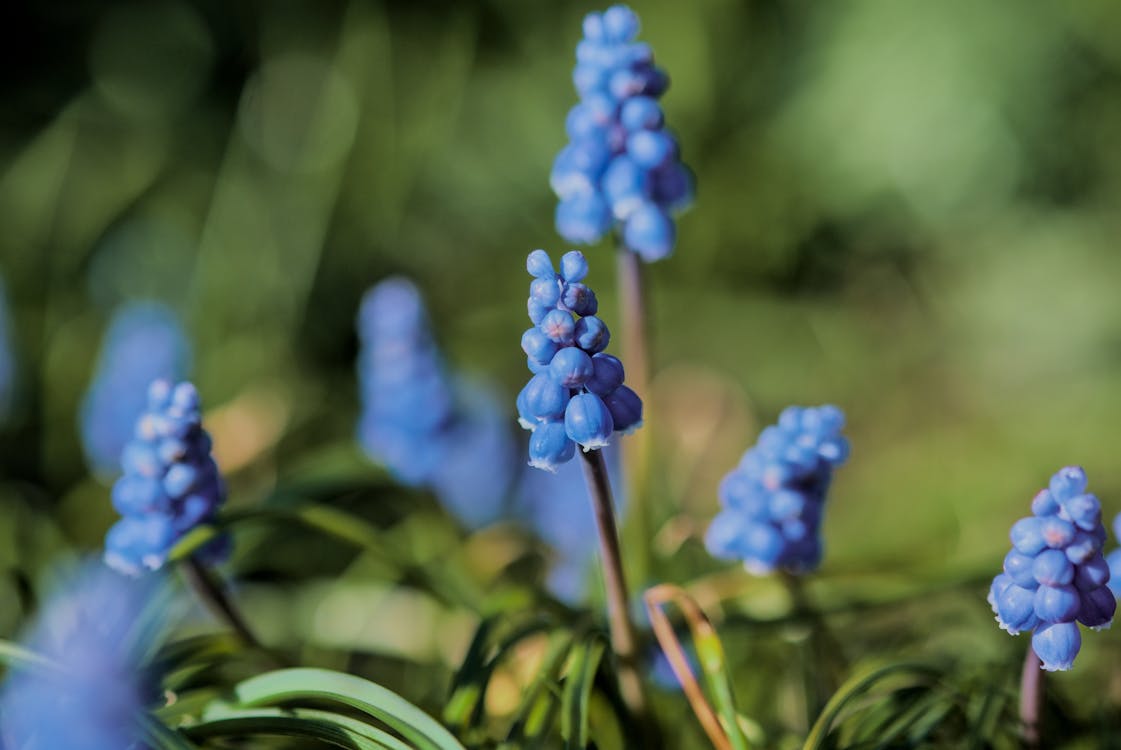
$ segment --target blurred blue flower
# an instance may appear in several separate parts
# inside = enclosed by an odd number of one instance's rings
[[[16,362],[6,288],[0,279],[0,424],[6,421],[10,415],[14,403],[16,380]]]
[[[525,471],[517,489],[517,513],[519,518],[553,549],[554,555],[547,574],[546,588],[560,600],[573,606],[586,599],[589,581],[595,581],[592,569],[599,547],[599,535],[583,472],[582,462],[569,462],[560,466],[557,472]],[[603,449],[614,500],[616,516],[621,519],[625,503],[618,446],[610,446]]]
[[[163,565],[172,546],[196,526],[213,520],[225,498],[225,486],[211,454],[211,438],[201,425],[201,408],[198,392],[191,383],[174,384],[165,380],[155,380],[148,386],[146,409],[136,421],[134,435],[122,454],[121,463],[124,473],[112,487],[113,506],[122,517],[108,532],[105,542],[105,562],[118,571],[135,575],[146,569],[155,570]],[[227,557],[229,542],[224,536],[212,541],[194,555],[203,562],[216,563]]]
[[[747,570],[760,576],[779,568],[798,574],[812,570],[819,565],[823,553],[819,533],[824,503],[834,469],[846,460],[849,449],[847,440],[840,433],[845,417],[838,407],[828,405],[815,408],[789,407],[781,413],[778,424],[764,428],[755,445],[744,454],[738,466],[723,478],[719,492],[722,510],[712,522],[706,536],[706,544],[711,554],[721,558],[742,560]]]
[[[368,457],[385,465],[395,478],[406,485],[431,489],[446,507],[471,529],[481,527],[502,517],[515,468],[513,441],[506,427],[508,419],[497,396],[487,385],[448,376],[434,340],[418,289],[404,278],[389,278],[370,289],[362,300],[357,321],[361,347],[357,364],[362,408],[357,437]]]
[[[1106,561],[1110,572],[1110,574],[1107,584],[1113,593],[1115,597],[1121,596],[1121,547],[1112,550],[1106,557]],[[1114,519],[1112,525],[1115,538],[1121,539],[1121,512]]]
[[[1033,631],[1032,647],[1047,671],[1070,669],[1081,645],[1080,623],[1095,630],[1110,627],[1117,601],[1108,586],[1110,571],[1101,551],[1106,535],[1101,519],[1101,504],[1094,495],[1086,493],[1087,481],[1082,467],[1070,466],[1059,470],[1052,478],[1048,488],[1041,490],[1032,501],[1033,515],[1015,522],[1010,533],[1012,548],[1004,559],[1003,572],[993,579],[988,598],[1000,627],[1014,636],[1022,631]]]
[[[668,76],[654,64],[652,51],[647,44],[635,41],[640,27],[637,15],[626,6],[616,5],[601,13],[590,13],[584,19],[584,37],[577,47],[573,81],[581,101],[570,110],[565,123],[569,142],[555,158],[549,183],[560,200],[556,212],[557,231],[570,242],[593,245],[615,226],[621,231],[623,244],[649,262],[671,255],[677,235],[671,213],[684,209],[693,199],[692,173],[680,162],[678,143],[665,127],[663,114],[657,100],[668,87]]]
[[[161,378],[176,380],[186,377],[190,368],[191,352],[187,337],[176,314],[163,304],[152,302],[134,302],[123,306],[114,314],[104,338],[94,377],[80,408],[80,436],[88,464],[94,472],[104,477],[113,477],[118,473],[122,451],[132,435],[136,420],[144,409],[146,389],[152,381]]]
[[[624,373],[620,360],[604,352],[611,335],[605,323],[595,315],[599,306],[593,291],[580,281],[588,274],[588,262],[578,250],[567,253],[561,258],[561,272],[558,276],[546,251],[537,249],[527,257],[527,269],[533,277],[527,308],[534,326],[523,332],[522,345],[530,371],[535,373],[516,399],[520,425],[533,432],[529,446],[530,466],[554,472],[574,456],[576,444],[588,451],[607,446],[613,432],[629,432],[641,426],[642,404],[638,396],[623,383]]]
[[[16,749],[117,750],[142,747],[139,721],[144,711],[161,697],[158,686],[141,666],[152,650],[160,629],[158,620],[143,615],[155,589],[154,581],[129,579],[97,563],[81,567],[46,602],[25,640],[25,646],[50,661],[51,665],[13,670],[0,691],[0,746]]]

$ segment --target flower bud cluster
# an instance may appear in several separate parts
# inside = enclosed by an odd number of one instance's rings
[[[625,385],[623,364],[614,356],[604,353],[611,336],[607,326],[596,315],[598,304],[595,293],[582,282],[588,272],[588,263],[581,252],[572,251],[562,256],[559,276],[545,250],[535,250],[527,257],[527,269],[534,279],[529,288],[528,311],[534,326],[524,332],[521,343],[533,376],[516,398],[520,425],[533,432],[529,444],[530,466],[551,471],[574,456],[577,443],[586,451],[606,447],[613,431],[629,432],[642,424],[642,402],[636,393]]]
[[[406,279],[394,276],[377,284],[363,298],[357,322],[360,345],[358,371],[363,407],[358,427],[358,440],[369,457],[383,464],[396,479],[406,485],[431,489],[446,507],[470,528],[480,527],[504,515],[507,490],[514,474],[515,451],[499,399],[487,387],[449,377],[432,335],[421,295],[415,285]]]
[[[1116,607],[1116,601],[1108,586],[1110,571],[1101,551],[1106,535],[1101,519],[1101,504],[1094,495],[1086,493],[1087,479],[1082,467],[1071,466],[1061,469],[1052,477],[1048,488],[1040,491],[1032,501],[1032,516],[1018,520],[1009,532],[1013,548],[1004,559],[1003,572],[993,579],[988,598],[1000,627],[1013,635],[1032,630],[1032,647],[1046,671],[1065,670],[1071,667],[1081,645],[1079,622],[1093,630],[1110,626]]]
[[[678,143],[665,127],[663,113],[657,101],[668,87],[668,75],[655,65],[649,45],[635,41],[640,25],[636,14],[624,5],[616,5],[601,13],[591,13],[584,19],[584,38],[578,45],[573,80],[581,101],[570,110],[565,124],[570,143],[556,156],[549,183],[560,200],[556,213],[557,232],[572,243],[593,244],[616,225],[621,227],[623,243],[647,261],[659,260],[672,253],[676,232],[671,213],[685,208],[693,198],[692,174],[680,161]]]
[[[819,533],[824,503],[834,468],[846,461],[849,451],[848,441],[840,434],[845,417],[838,407],[826,405],[819,407],[789,407],[781,413],[778,424],[764,429],[755,445],[746,452],[737,467],[724,477],[719,489],[722,510],[712,522],[706,536],[706,544],[711,554],[721,558],[742,560],[747,571],[761,576],[779,568],[795,573],[807,572],[817,567],[822,557],[822,547]]]
[[[122,452],[121,463],[124,473],[113,486],[112,505],[123,517],[108,532],[105,543],[105,562],[123,573],[136,574],[145,569],[155,570],[163,565],[172,546],[197,525],[212,521],[225,498],[225,487],[211,454],[211,438],[201,426],[200,400],[195,386],[186,382],[174,386],[167,380],[155,380],[148,388],[146,409],[137,421],[133,437]],[[205,562],[214,564],[225,558],[229,550],[228,538],[224,536],[214,540],[195,555]]]

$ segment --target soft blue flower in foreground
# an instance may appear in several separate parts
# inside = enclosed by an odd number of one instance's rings
[[[624,5],[616,5],[601,13],[591,13],[584,19],[584,37],[577,47],[573,80],[581,101],[570,110],[565,124],[570,143],[556,156],[549,183],[560,200],[556,212],[557,231],[572,243],[595,244],[612,228],[620,230],[624,244],[647,261],[660,260],[673,252],[676,232],[672,214],[687,207],[693,196],[692,174],[680,161],[678,143],[665,127],[663,114],[657,100],[668,87],[668,76],[654,64],[651,47],[635,40],[639,30],[638,16]]]
[[[151,648],[158,629],[151,619],[141,616],[154,588],[152,579],[138,580],[125,577],[98,563],[82,568],[46,601],[24,644],[51,662],[54,666],[11,671],[0,694],[0,746],[22,750],[143,750],[139,721],[144,711],[157,702],[161,693],[142,668],[141,662]]]
[[[201,406],[197,390],[189,383],[174,384],[165,380],[155,380],[147,389],[147,403],[144,411],[136,421],[133,437],[123,450],[121,462],[124,473],[113,486],[112,503],[122,517],[108,532],[105,543],[105,562],[118,571],[135,575],[145,569],[154,570],[164,565],[172,545],[198,525],[213,520],[225,497],[225,487],[211,453],[211,438],[201,425]],[[228,553],[228,538],[220,537],[195,554],[206,563],[220,562]]]
[[[152,381],[160,378],[176,380],[186,377],[190,367],[190,346],[178,317],[166,306],[153,302],[133,302],[122,307],[114,315],[105,335],[93,380],[80,408],[80,436],[89,466],[99,475],[110,477],[117,475],[122,451],[132,436],[136,420],[144,409],[146,389]]]
[[[404,278],[389,278],[369,290],[362,301],[357,322],[360,345],[358,372],[363,409],[358,427],[358,440],[369,457],[385,465],[397,480],[410,486],[431,489],[448,509],[470,528],[479,528],[503,516],[506,496],[514,471],[514,448],[500,400],[487,386],[449,376],[434,342],[419,290]]]
[[[737,467],[724,477],[719,492],[722,510],[712,522],[706,536],[706,544],[711,554],[721,558],[742,560],[748,571],[760,576],[779,568],[795,573],[810,572],[820,564],[822,549],[819,533],[824,503],[834,469],[846,460],[849,450],[847,441],[841,434],[845,416],[837,407],[828,405],[814,408],[788,407],[780,416],[778,424],[764,429],[755,445],[746,452]]]
[[[546,251],[537,249],[527,257],[527,269],[533,277],[527,307],[533,326],[522,334],[522,347],[527,356],[527,366],[534,375],[516,398],[520,425],[533,432],[529,446],[529,465],[552,472],[573,458],[577,444],[587,451],[607,446],[614,432],[629,432],[641,426],[642,404],[636,393],[623,384],[624,373],[621,361],[605,352],[611,333],[596,313],[599,306],[594,292],[582,282],[590,269],[582,253],[573,250],[561,258],[561,272],[558,276]]]
[[[1094,495],[1086,493],[1087,481],[1082,467],[1072,466],[1059,470],[1052,478],[1048,488],[1041,490],[1032,501],[1033,515],[1015,522],[1010,533],[1012,548],[1005,558],[1002,572],[993,579],[988,598],[1000,627],[1014,635],[1024,631],[1033,631],[1032,646],[1044,669],[1050,671],[1070,669],[1081,646],[1080,623],[1095,630],[1109,627],[1116,609],[1116,600],[1109,588],[1110,570],[1101,552],[1107,534],[1101,522],[1101,504]]]

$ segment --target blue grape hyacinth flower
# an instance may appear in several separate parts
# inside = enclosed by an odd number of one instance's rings
[[[360,344],[358,372],[362,410],[358,427],[358,441],[370,458],[383,464],[397,481],[409,486],[432,489],[442,503],[469,528],[479,528],[503,516],[507,490],[514,474],[514,448],[500,400],[487,385],[449,376],[439,353],[419,291],[411,281],[394,276],[372,287],[362,299],[357,321]]]
[[[142,664],[159,634],[159,620],[142,616],[154,590],[154,581],[130,579],[98,563],[83,567],[46,601],[24,643],[29,649],[49,661],[49,665],[21,668],[11,671],[0,693],[0,743],[1,747],[82,750],[121,750],[142,747],[141,715],[161,697],[158,685]]]
[[[755,446],[746,451],[737,467],[725,476],[720,485],[719,494],[722,510],[713,520],[706,535],[706,545],[711,554],[719,558],[741,560],[748,571],[757,575],[767,574],[778,568],[794,573],[804,573],[817,568],[823,555],[819,531],[826,497],[834,469],[846,461],[849,451],[848,441],[841,434],[845,416],[836,406],[827,405],[819,407],[789,407],[781,413],[778,424],[763,429]]]
[[[594,292],[582,282],[588,272],[588,262],[578,250],[563,255],[559,276],[545,250],[535,250],[527,257],[527,270],[533,277],[527,307],[533,326],[524,332],[521,341],[532,377],[516,398],[520,425],[532,432],[529,447],[530,466],[550,471],[573,458],[577,444],[587,451],[606,447],[614,432],[630,432],[642,424],[642,399],[623,383],[625,374],[621,361],[605,352],[610,339],[609,329],[596,314],[599,306]]]
[[[635,41],[640,27],[637,15],[626,6],[616,4],[602,13],[590,13],[584,19],[584,37],[577,47],[573,81],[581,101],[570,110],[565,123],[569,142],[555,158],[549,184],[559,198],[555,224],[560,235],[572,243],[593,244],[615,227],[620,231],[623,244],[649,263],[671,255],[677,234],[672,214],[690,205],[693,194],[693,177],[680,160],[678,142],[665,127],[663,111],[657,101],[669,85],[667,74],[655,65],[649,45]]]
[[[225,499],[225,486],[211,454],[211,438],[201,425],[201,407],[198,392],[192,384],[184,382],[174,386],[168,380],[156,380],[147,388],[147,407],[136,422],[133,437],[122,452],[121,463],[124,473],[112,487],[113,506],[123,517],[108,531],[105,542],[105,562],[116,570],[132,575],[162,567],[172,546],[197,525],[212,521]],[[222,535],[194,554],[200,561],[213,564],[222,561],[230,551],[228,537]]]
[[[1081,645],[1080,623],[1094,630],[1110,627],[1117,601],[1109,588],[1110,570],[1101,552],[1106,537],[1099,499],[1086,492],[1087,480],[1082,467],[1070,466],[1059,470],[1050,480],[1049,487],[1040,491],[1032,501],[1032,515],[1016,522],[1009,533],[1013,548],[1004,559],[1003,572],[993,579],[988,598],[1000,627],[1014,636],[1026,630],[1032,632],[1032,646],[1044,670],[1070,670]]]
[[[136,420],[144,409],[146,388],[155,379],[179,380],[186,377],[190,368],[191,350],[184,330],[176,314],[163,304],[152,302],[132,302],[121,307],[113,316],[104,339],[93,379],[80,408],[79,422],[81,442],[90,468],[100,476],[111,478],[119,472],[121,452],[132,437]]]

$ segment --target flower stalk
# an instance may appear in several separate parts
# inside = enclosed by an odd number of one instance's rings
[[[207,609],[219,620],[227,624],[247,648],[258,650],[263,647],[248,625],[240,611],[216,576],[202,563],[193,556],[183,561],[181,571],[189,586]]]
[[[1043,673],[1040,660],[1034,649],[1029,646],[1026,651],[1021,680],[1020,713],[1024,743],[1027,748],[1034,750],[1040,747],[1040,719],[1043,700]]]

